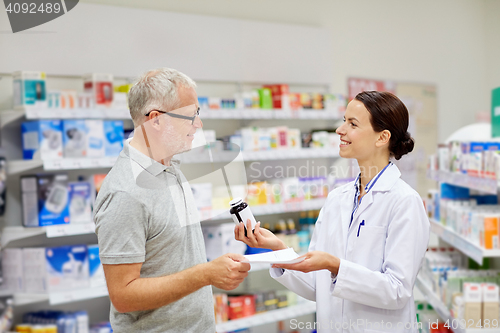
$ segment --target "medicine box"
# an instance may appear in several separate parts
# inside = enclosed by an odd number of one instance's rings
[[[124,128],[123,121],[119,120],[112,121],[103,121],[104,129],[104,138],[105,156],[118,156],[123,149],[124,133]]]
[[[62,133],[62,120],[39,120],[37,121],[31,121],[22,123],[21,128],[23,148],[23,158],[28,160],[31,159],[53,159],[62,158],[63,154]]]
[[[3,279],[2,288],[14,293],[17,292],[21,292],[24,290],[23,273],[23,254],[21,248],[7,248],[2,251],[2,265]]]
[[[91,202],[91,187],[90,183],[86,182],[73,182],[69,184],[69,203],[70,223],[92,223]]]
[[[46,76],[44,72],[30,71],[18,71],[13,73],[13,85],[14,109],[21,109],[27,106],[46,106],[46,84],[45,80]]]
[[[488,214],[484,216],[484,249],[499,249],[499,232],[500,228],[499,223],[499,218],[500,216]]]
[[[467,324],[467,327],[473,328],[480,323],[482,316],[482,289],[480,284],[476,283],[463,283],[463,296],[465,304],[464,318]]]
[[[208,219],[211,215],[212,205],[212,183],[194,183],[190,184],[191,190],[193,194],[193,197],[200,214],[200,220]]]
[[[87,146],[86,148],[87,152],[87,156],[93,158],[100,158],[105,156],[104,131],[104,126],[102,120],[85,120],[85,125],[87,133]]]
[[[99,253],[99,248],[97,244],[93,245],[88,245],[87,250],[88,248],[89,271],[89,275],[90,287],[94,287],[98,286],[105,285],[105,277],[102,265],[100,260]]]
[[[27,248],[23,249],[24,268],[24,274],[26,285],[25,292],[48,292],[59,291],[89,287],[89,266],[87,249],[87,245],[73,245],[71,246],[66,246],[47,248]]]
[[[498,285],[490,283],[484,283],[481,285],[482,289],[482,301],[483,299],[482,308],[482,322],[484,323],[487,321],[491,322],[496,321],[498,322],[499,318],[499,289]]]
[[[87,156],[87,133],[85,120],[64,120],[62,125],[63,137],[63,154],[65,158],[79,158]]]
[[[96,106],[110,106],[113,101],[113,74],[87,74],[83,76],[84,84],[84,91],[92,95]]]
[[[69,193],[67,183],[67,175],[63,174],[57,175],[25,176],[21,178],[21,188],[23,216],[23,225],[26,227],[35,227],[69,223]]]

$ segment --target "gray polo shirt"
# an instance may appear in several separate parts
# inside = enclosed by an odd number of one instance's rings
[[[116,163],[106,177],[102,185],[94,206],[94,217],[100,252],[100,259],[103,264],[119,264],[142,263],[141,278],[165,276],[184,270],[198,264],[206,262],[205,248],[197,211],[193,196],[187,181],[175,163],[168,167],[151,159],[134,148],[127,141]],[[110,320],[114,332],[215,332],[212,292],[211,287],[207,286],[171,304],[154,310],[119,313],[111,303]]]

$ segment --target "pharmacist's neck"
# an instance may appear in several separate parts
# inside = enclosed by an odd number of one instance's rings
[[[152,149],[155,147],[148,146],[145,141],[142,135],[139,131],[135,131],[134,136],[129,143],[132,147],[136,149],[141,153],[149,157],[157,162],[162,164],[166,166],[170,166],[171,162],[172,156],[160,158],[161,154],[158,154],[157,149]]]
[[[358,164],[360,169],[361,177],[360,175],[361,183],[361,188],[364,189],[367,184],[382,170],[389,164],[388,158],[381,158],[377,159],[362,161],[358,160]]]

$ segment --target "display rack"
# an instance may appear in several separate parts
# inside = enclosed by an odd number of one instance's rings
[[[451,229],[444,226],[438,221],[430,218],[431,226],[431,231],[433,232],[442,239],[475,261],[482,266],[483,258],[492,257],[500,257],[500,250],[488,250],[483,248],[460,235]]]
[[[300,149],[278,149],[258,151],[241,151],[239,154],[241,154],[243,161],[279,160],[292,159],[324,158],[334,158],[339,157],[339,153],[337,149],[317,148],[302,148]],[[203,158],[198,155],[200,154],[195,154],[185,153],[175,157],[180,160],[181,163],[191,164],[216,162],[230,162],[234,160],[237,155],[236,155],[234,151],[223,151],[212,154],[211,159],[208,154],[203,154]]]
[[[293,318],[296,318],[303,315],[311,314],[316,312],[316,302],[304,301],[296,305],[280,309],[269,311],[251,316],[222,323],[216,325],[216,332],[226,332],[233,331],[245,328],[253,327]]]
[[[209,119],[327,119],[334,120],[341,119],[341,113],[336,110],[295,110],[273,109],[220,109],[216,110],[212,109],[200,109],[200,116],[202,120]]]
[[[106,286],[104,283],[102,286],[85,288],[44,294],[18,293],[14,293],[14,305],[17,306],[32,304],[34,303],[47,302],[51,305],[55,305],[74,302],[108,296],[108,291]]]
[[[418,275],[415,284],[416,286],[424,295],[427,301],[441,318],[444,322],[448,322],[450,326],[454,323],[458,324],[457,320],[452,316],[449,310],[446,306],[438,297],[423,279]],[[479,333],[483,332],[494,333],[500,333],[500,327],[491,329],[487,329],[473,328],[466,329],[458,327],[459,328],[453,328],[453,333]],[[428,324],[426,323],[422,323],[423,325]]]
[[[42,227],[28,227],[12,226],[4,228],[0,240],[3,248],[8,247],[9,243],[18,240],[28,238],[45,234],[47,238],[52,238],[78,235],[91,234],[95,232],[95,223],[83,223],[81,224],[74,224],[58,225]],[[326,198],[316,198],[318,199],[306,200],[297,202],[252,206],[252,211],[255,216],[295,212],[320,209],[324,204]],[[220,210],[212,215],[216,216],[208,221],[220,221],[232,218],[227,210]]]
[[[432,179],[439,182],[442,182],[457,186],[464,187],[488,193],[495,194],[497,193],[498,183],[496,179],[471,176],[463,173],[443,171],[441,170],[427,170],[427,174],[428,178]]]
[[[116,161],[117,157],[91,158],[67,158],[36,160],[16,160],[8,161],[7,169],[8,175],[14,175],[36,169],[42,167],[45,171],[90,169],[111,168]],[[297,159],[318,158],[334,158],[339,157],[338,151],[331,149],[320,149],[304,148],[302,149],[288,149],[261,151],[255,151],[241,152],[244,161]],[[223,151],[212,155],[212,160],[208,156],[200,157],[199,155],[186,153],[176,157],[182,164],[217,163],[224,163],[231,162],[235,157],[235,153],[230,151]]]
[[[45,234],[47,238],[51,238],[89,234],[93,234],[95,231],[95,223],[83,223],[81,224],[76,224],[58,225],[42,227],[22,227],[18,226],[12,227],[4,227],[1,237],[1,244],[3,248],[8,247],[9,243],[18,240]]]
[[[2,127],[10,123],[24,118],[29,120],[42,119],[130,119],[130,111],[126,108],[121,109],[109,108],[99,108],[77,109],[56,109],[28,107],[18,110],[9,110],[0,112],[0,124]]]

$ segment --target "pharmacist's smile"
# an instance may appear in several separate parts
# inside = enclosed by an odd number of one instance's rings
[[[352,143],[341,139],[340,142],[340,147],[345,146],[347,146],[351,144]]]

